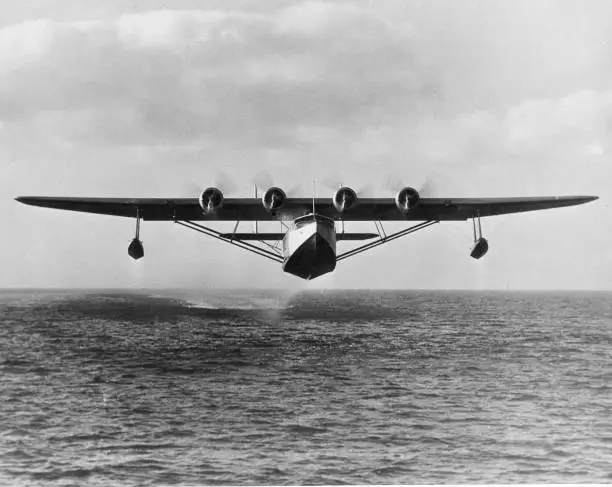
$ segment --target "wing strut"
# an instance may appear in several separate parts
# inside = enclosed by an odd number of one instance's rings
[[[282,263],[283,259],[277,252],[273,252],[259,247],[253,244],[238,240],[233,240],[230,238],[224,237],[221,232],[189,220],[175,220],[175,223],[203,234],[233,245],[242,249],[253,253],[277,262]]]
[[[140,225],[141,217],[140,210],[137,206],[136,211],[136,226],[135,237],[131,242],[128,248],[128,255],[134,259],[134,260],[138,260],[144,256],[144,248],[142,242],[139,237],[140,233]]]
[[[340,261],[358,254],[389,242],[428,227],[437,223],[439,223],[439,220],[429,220],[413,226],[412,226],[389,235],[381,236],[381,238],[377,240],[350,250],[337,256],[336,260]]]
[[[487,239],[483,237],[482,232],[480,213],[479,210],[476,210],[473,216],[473,225],[474,243],[470,255],[475,259],[479,259],[485,255],[488,252],[489,246]],[[476,225],[476,220],[478,220],[478,228]]]
[[[386,238],[386,236],[387,236],[383,226],[382,221],[378,220],[375,220],[374,223],[377,231],[381,239],[382,238]]]
[[[237,220],[231,235],[230,240],[233,240],[236,234],[237,230],[239,226],[240,221],[238,220]]]
[[[138,239],[139,239],[140,227],[140,222],[141,218],[139,208],[136,209],[137,215],[136,229],[135,238]]]

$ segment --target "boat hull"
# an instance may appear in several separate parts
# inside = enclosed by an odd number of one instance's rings
[[[309,280],[333,271],[336,265],[336,236],[333,222],[325,219],[313,217],[305,221],[301,219],[296,228],[288,231],[283,241],[283,251],[284,255],[283,270],[288,273]]]

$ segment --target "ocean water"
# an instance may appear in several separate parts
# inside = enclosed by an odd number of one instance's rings
[[[278,293],[273,291],[141,291],[3,291],[0,295],[0,485],[125,485],[407,483],[612,482],[612,293],[429,292],[419,291]]]

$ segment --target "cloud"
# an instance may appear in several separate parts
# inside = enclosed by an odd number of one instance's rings
[[[563,162],[570,160],[578,162],[610,154],[610,141],[612,134],[612,91],[601,91],[583,90],[558,98],[530,99],[502,111],[482,110],[459,114],[445,119],[425,118],[415,127],[414,140],[422,157],[431,161],[454,161],[458,163],[482,165],[526,162],[531,165],[537,158],[542,164],[550,161]]]
[[[606,155],[610,110],[609,92],[585,89],[558,97],[525,99],[505,106],[467,106],[460,100],[489,96],[493,88],[484,81],[508,74],[508,69],[499,67],[500,39],[491,35],[490,24],[503,12],[491,8],[488,23],[477,24],[473,16],[483,14],[473,5],[452,14],[471,19],[443,32],[431,25],[447,4],[407,12],[392,2],[379,10],[356,3],[307,1],[289,4],[267,14],[242,11],[163,10],[122,15],[112,20],[69,22],[37,20],[0,29],[0,121],[4,125],[0,137],[64,146],[109,148],[134,146],[187,148],[212,154],[223,150],[276,151],[282,160],[307,153],[329,161],[342,156],[359,165],[371,164],[373,160],[399,161],[403,157],[435,164],[439,162],[501,160],[528,155],[550,157],[572,153],[595,157]],[[514,29],[518,20],[511,15],[499,26],[502,31]],[[518,57],[519,63],[529,67],[539,55]],[[547,43],[546,52],[563,40],[555,37]],[[485,71],[488,59],[496,70]],[[480,44],[485,34],[492,42]],[[473,52],[481,54],[477,63]]]
[[[342,127],[359,128],[387,122],[409,107],[421,103],[424,86],[404,23],[397,25],[352,5],[316,3],[296,4],[269,16],[237,12],[161,11],[124,15],[114,21],[80,22],[34,21],[0,29],[0,52],[5,60],[0,68],[0,105],[3,121],[25,123],[34,129],[54,124],[54,131],[69,140],[110,144],[178,144],[196,141],[276,147],[291,144],[302,127]]]
[[[609,147],[607,142],[612,134],[612,91],[599,92],[588,90],[583,90],[558,99],[550,99],[530,100],[511,109],[506,115],[502,124],[504,139],[509,151],[521,154],[546,151],[556,156],[573,157],[588,154],[604,154],[603,146]],[[593,153],[592,146],[598,146],[599,150]]]

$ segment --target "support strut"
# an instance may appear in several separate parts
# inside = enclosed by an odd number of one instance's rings
[[[144,256],[144,248],[142,243],[139,238],[140,228],[140,222],[141,218],[140,211],[137,207],[136,212],[136,226],[135,237],[131,242],[128,248],[128,255],[134,259],[134,260],[138,260]]]
[[[478,239],[482,238],[482,231],[480,215],[478,210],[477,210],[472,220],[473,220],[473,229],[474,241],[475,243]],[[476,219],[478,222],[478,231],[477,233]]]
[[[378,220],[374,220],[374,222],[378,235],[379,233],[380,238],[385,238],[387,237],[386,233],[382,224],[382,221]]]
[[[483,237],[482,232],[480,213],[477,209],[472,219],[473,221],[473,229],[474,243],[471,250],[470,255],[472,257],[475,259],[479,259],[485,255],[488,252],[489,246],[487,239]],[[476,219],[479,222],[476,225]]]
[[[140,219],[139,212],[137,212],[137,216],[136,229],[135,238],[138,239],[139,239],[140,227]]]
[[[282,263],[283,259],[279,253],[270,251],[244,241],[237,240],[233,240],[229,238],[223,237],[221,232],[189,220],[175,220],[175,223],[195,231],[233,245],[237,247],[277,262]]]
[[[230,240],[233,240],[237,231],[237,230],[239,226],[240,221],[238,220],[235,225],[231,235]]]
[[[399,231],[389,235],[381,236],[382,237],[374,242],[368,243],[346,252],[337,256],[336,260],[340,261],[358,254],[389,242],[428,227],[437,223],[439,223],[439,220],[429,220],[427,221]]]

